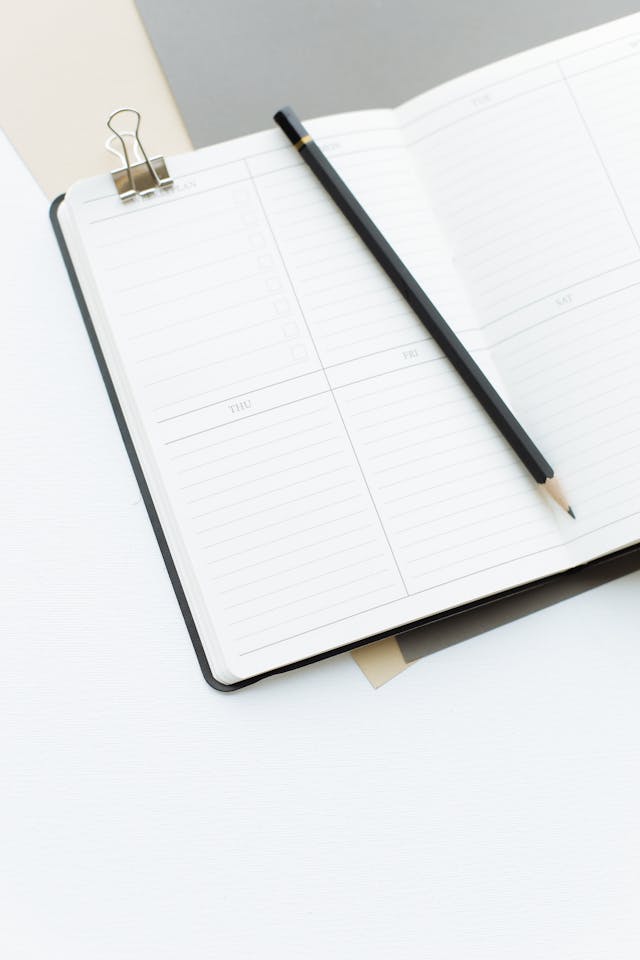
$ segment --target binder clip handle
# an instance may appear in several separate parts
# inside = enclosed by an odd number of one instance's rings
[[[165,159],[159,156],[149,158],[144,148],[139,135],[141,120],[141,112],[129,107],[123,107],[112,112],[107,121],[107,127],[113,133],[106,141],[105,147],[120,160],[121,166],[111,172],[119,195],[124,202],[138,196],[145,196],[151,194],[157,189],[164,189],[173,185],[173,181],[168,172]],[[135,120],[133,129],[123,130],[116,127],[113,122],[124,115],[131,115]],[[120,145],[120,150],[115,146],[118,141]]]

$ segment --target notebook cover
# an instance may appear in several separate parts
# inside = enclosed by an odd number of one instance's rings
[[[557,573],[441,612],[330,650],[231,684],[224,684],[213,675],[192,615],[154,504],[91,318],[58,218],[58,211],[65,195],[60,195],[51,203],[50,216],[53,228],[110,401],[128,455],[155,535],[203,675],[208,684],[219,691],[228,692],[243,688],[267,677],[287,672],[392,636],[398,636],[485,606],[538,588],[564,577],[566,573]],[[640,553],[640,543],[571,569],[584,569],[623,556]]]

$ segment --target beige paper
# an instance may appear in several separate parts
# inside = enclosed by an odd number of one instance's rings
[[[353,658],[374,688],[378,688],[405,670],[408,666],[403,657],[395,637],[391,637],[357,649],[352,652]]]
[[[89,3],[78,0],[65,0],[64,4],[33,0],[11,6],[10,27],[0,32],[0,123],[49,198],[65,191],[75,180],[112,169],[118,163],[103,147],[107,137],[106,120],[111,111],[121,106],[134,106],[142,112],[141,137],[149,154],[185,152],[191,148],[189,136],[132,0],[99,0]]]

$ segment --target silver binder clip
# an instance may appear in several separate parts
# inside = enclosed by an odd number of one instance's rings
[[[104,145],[120,160],[121,166],[111,172],[118,194],[123,201],[127,201],[136,196],[149,195],[159,188],[167,188],[173,186],[173,181],[168,172],[164,158],[159,156],[148,158],[139,136],[141,117],[137,110],[130,108],[119,108],[108,117],[107,126],[113,132]],[[132,114],[135,118],[134,130],[117,130],[113,124],[114,118],[124,114]],[[119,140],[120,148],[115,145]]]

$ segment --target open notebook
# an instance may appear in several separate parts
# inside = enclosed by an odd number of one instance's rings
[[[289,143],[277,128],[167,160],[175,187],[123,204],[109,175],[79,182],[53,207],[54,221],[83,298],[87,323],[205,674],[214,685],[232,685],[371,638],[397,632],[432,616],[535,581],[634,544],[640,532],[640,14],[514,57],[453,81],[397,108],[326,117],[307,124],[313,136],[504,397],[561,477],[577,516],[573,521],[545,498]]]

